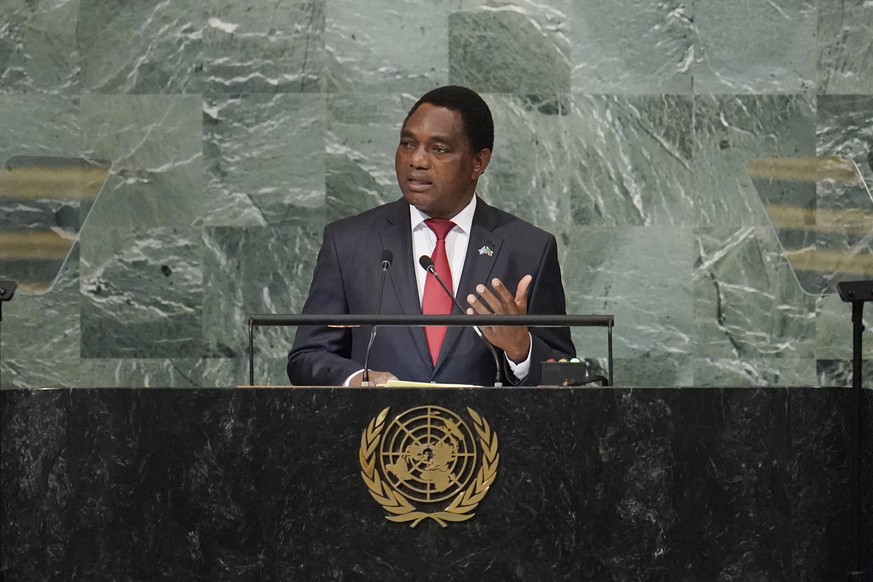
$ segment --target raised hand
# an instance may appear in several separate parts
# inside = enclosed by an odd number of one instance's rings
[[[467,309],[467,314],[489,315],[493,314],[502,315],[526,315],[527,299],[527,294],[533,279],[529,273],[520,280],[514,297],[509,291],[501,280],[497,278],[491,279],[491,290],[482,283],[475,288],[478,296],[471,294],[467,296],[467,300],[471,307]],[[527,357],[530,350],[530,336],[526,327],[520,326],[494,326],[492,327],[483,327],[482,331],[488,341],[505,352],[508,358],[517,363],[523,362]]]

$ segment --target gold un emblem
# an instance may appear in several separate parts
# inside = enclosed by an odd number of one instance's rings
[[[444,527],[450,522],[466,521],[475,515],[473,511],[485,496],[496,477],[499,460],[497,435],[474,410],[467,408],[476,436],[460,416],[445,408],[434,406],[425,406],[410,409],[398,415],[386,425],[389,408],[385,408],[372,420],[362,435],[359,455],[363,479],[371,495],[389,514],[386,519],[399,523],[409,522],[412,528],[429,517]],[[432,506],[437,504],[444,505],[436,511],[422,511],[419,505]]]

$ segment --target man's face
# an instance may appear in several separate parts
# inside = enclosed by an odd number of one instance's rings
[[[474,153],[463,130],[461,118],[458,112],[424,102],[409,118],[403,128],[395,157],[395,167],[398,183],[406,201],[433,218],[452,218],[469,203],[473,196],[478,178],[484,171],[490,160],[491,152],[487,149]]]

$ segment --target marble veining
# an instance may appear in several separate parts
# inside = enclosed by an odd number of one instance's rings
[[[398,197],[392,159],[403,117],[419,94],[445,83],[466,83],[485,95],[497,124],[494,159],[479,185],[482,197],[557,235],[570,312],[615,314],[616,380],[624,386],[750,386],[849,385],[852,309],[832,294],[834,282],[847,275],[869,279],[873,231],[862,229],[873,205],[862,189],[780,186],[775,200],[760,192],[745,166],[752,159],[842,155],[854,161],[873,185],[871,76],[873,11],[868,0],[763,3],[524,0],[372,1],[306,0],[251,6],[229,1],[5,0],[0,18],[0,164],[19,156],[104,161],[110,173],[97,199],[75,206],[50,196],[26,203],[0,185],[0,241],[38,223],[80,229],[69,258],[37,261],[0,243],[0,278],[57,277],[51,289],[37,296],[22,292],[2,308],[0,387],[229,386],[245,382],[246,318],[251,312],[294,312],[303,304],[323,224]],[[766,204],[793,201],[844,212],[861,226],[810,235],[772,222]],[[255,337],[258,377],[284,385],[284,358],[294,330],[261,330]],[[576,329],[574,338],[585,356],[604,363],[605,338]],[[820,251],[811,268],[793,266],[789,252]],[[873,358],[873,342],[865,335],[864,357]]]

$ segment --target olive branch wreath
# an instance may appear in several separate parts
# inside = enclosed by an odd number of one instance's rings
[[[475,480],[446,507],[441,511],[430,513],[419,511],[404,497],[382,480],[376,467],[376,454],[389,410],[386,406],[370,423],[362,435],[359,457],[362,470],[361,475],[371,495],[390,515],[386,515],[387,520],[398,523],[411,522],[410,527],[414,527],[427,518],[432,519],[445,528],[449,522],[462,522],[471,518],[476,514],[472,513],[487,493],[496,476],[499,462],[498,445],[498,438],[486,421],[470,408],[465,409],[471,417],[483,451],[483,461]]]

